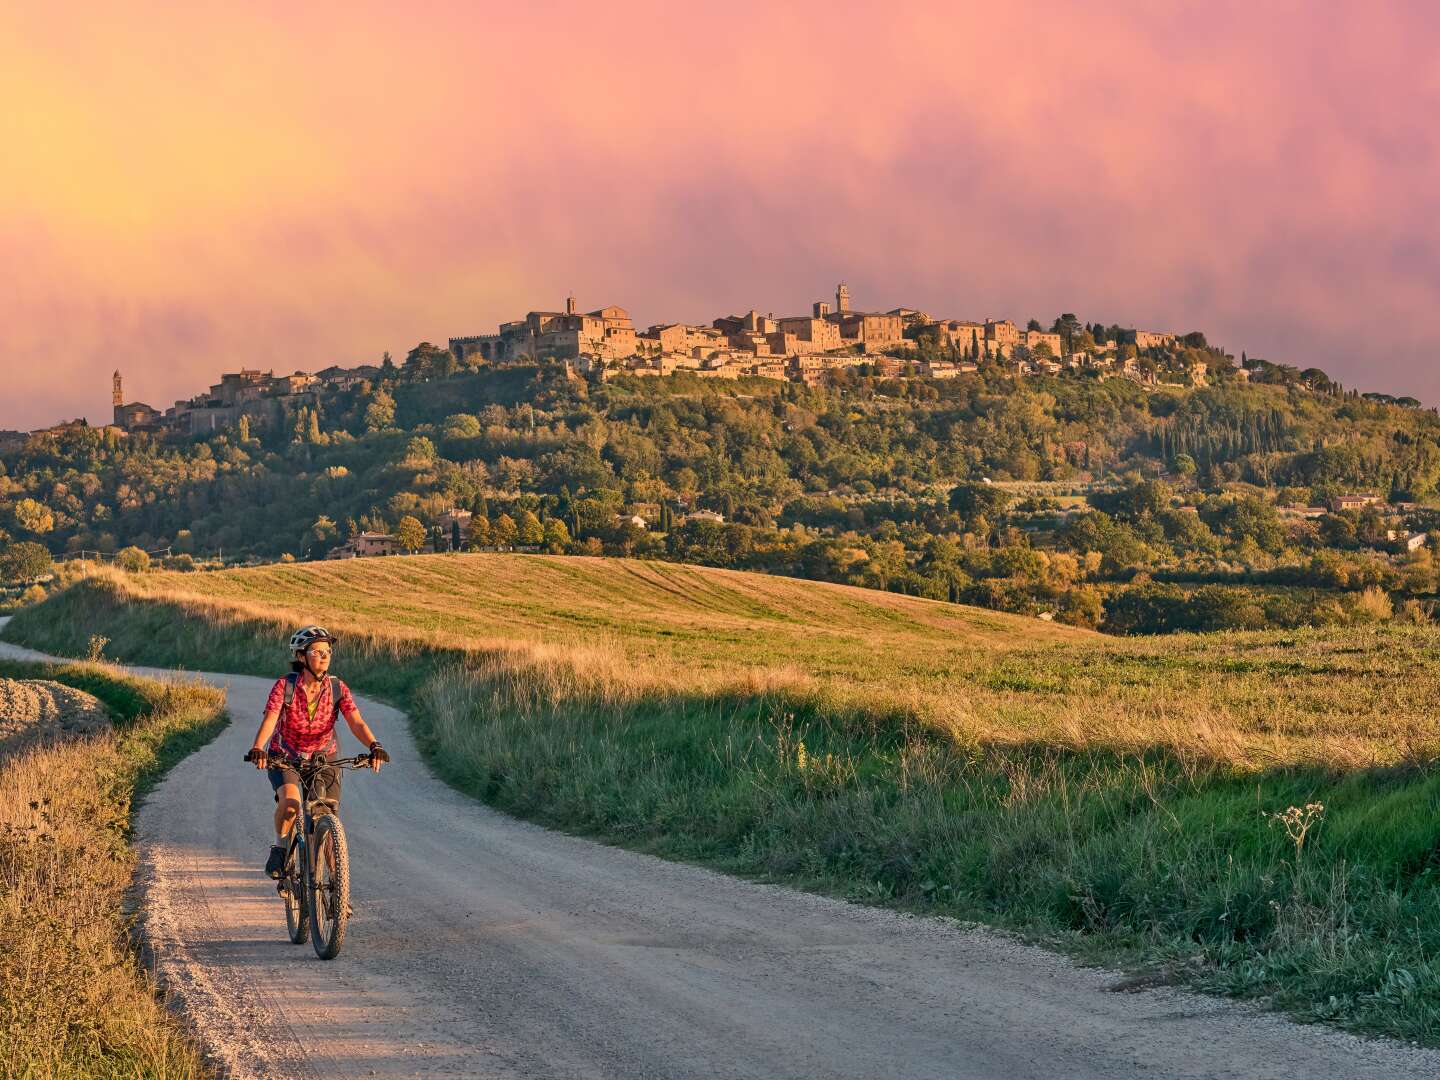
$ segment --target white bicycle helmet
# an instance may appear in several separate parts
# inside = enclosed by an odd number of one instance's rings
[[[302,653],[312,644],[319,641],[335,644],[337,639],[324,628],[312,625],[296,631],[289,639],[289,648],[292,655]]]

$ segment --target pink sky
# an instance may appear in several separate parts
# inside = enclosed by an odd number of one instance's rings
[[[1156,329],[1201,329],[1230,350],[1327,370],[1349,385],[1440,401],[1440,160],[1440,17],[1429,3],[1046,3],[616,4],[136,3],[0,6],[0,367],[0,428],[28,428],[79,415],[108,419],[110,370],[125,372],[127,397],[164,407],[243,365],[289,371],[402,356],[415,342],[478,332],[575,292],[584,308],[625,305],[641,326],[753,308],[796,314],[845,278],[859,307],[913,306],[949,317],[1079,317]]]

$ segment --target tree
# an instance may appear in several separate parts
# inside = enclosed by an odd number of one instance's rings
[[[16,503],[14,509],[14,518],[21,529],[37,534],[49,533],[54,527],[54,515],[48,506],[32,498],[23,498]]]
[[[571,542],[571,537],[563,521],[557,518],[550,518],[544,525],[543,541],[546,548],[551,554],[562,554],[569,546]]]
[[[420,550],[426,542],[426,531],[421,522],[412,515],[405,515],[399,522],[396,528],[396,538],[402,548],[412,554]]]
[[[482,434],[482,429],[479,419],[471,414],[460,413],[451,415],[446,418],[443,425],[444,436],[449,439],[464,439],[475,438]]]
[[[1105,603],[1104,627],[1112,633],[1127,634],[1162,633],[1183,628],[1185,601],[1184,593],[1174,584],[1152,583],[1115,592]]]
[[[984,483],[966,482],[955,486],[951,491],[949,498],[950,509],[968,518],[972,518],[979,514],[993,519],[1012,499],[1008,492],[991,484]]]
[[[405,361],[404,370],[407,378],[418,381],[448,377],[456,372],[459,366],[454,356],[448,348],[442,348],[427,342],[421,342],[409,352]]]
[[[326,515],[321,514],[308,530],[306,539],[309,541],[311,558],[323,557],[336,540],[338,531],[333,520]]]
[[[418,468],[428,468],[434,463],[438,455],[436,448],[430,439],[424,436],[417,436],[409,440],[407,444],[403,463],[409,467]]]
[[[481,514],[477,514],[472,517],[469,530],[468,541],[469,547],[473,550],[489,546],[492,542],[492,532],[489,519]]]
[[[527,509],[520,513],[517,523],[517,529],[518,539],[521,544],[529,546],[540,545],[544,540],[544,528],[536,515]]]
[[[384,430],[394,425],[396,404],[393,397],[384,389],[375,391],[365,410],[364,421],[367,430],[373,432]]]
[[[114,560],[114,565],[125,571],[133,573],[140,573],[148,571],[151,563],[150,555],[138,547],[129,546],[116,553]]]
[[[458,551],[462,549],[462,533],[460,523],[457,517],[452,519],[451,534],[451,550]]]
[[[493,523],[492,534],[497,545],[502,547],[513,546],[516,540],[518,532],[516,522],[510,515],[502,513]]]
[[[52,567],[53,561],[49,550],[42,545],[31,541],[24,541],[10,545],[0,556],[0,580],[22,583],[29,582],[46,574]]]
[[[1057,318],[1052,326],[1052,332],[1059,333],[1061,337],[1063,354],[1068,357],[1072,353],[1076,341],[1082,330],[1081,323],[1073,313],[1064,313]]]
[[[251,429],[249,415],[242,414],[239,418],[237,428],[237,435],[240,442],[245,442],[249,440],[251,436]]]

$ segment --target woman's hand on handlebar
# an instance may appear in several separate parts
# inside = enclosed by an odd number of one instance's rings
[[[263,770],[267,768],[268,762],[268,756],[265,749],[261,748],[252,748],[245,756],[245,762],[254,762],[257,769]]]
[[[374,772],[378,773],[382,763],[386,763],[390,761],[390,757],[378,741],[371,742],[369,750],[370,767]]]

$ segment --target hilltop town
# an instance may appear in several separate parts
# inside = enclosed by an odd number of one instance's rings
[[[709,326],[672,323],[637,331],[626,309],[612,306],[581,314],[571,296],[564,311],[530,311],[525,318],[502,324],[497,333],[449,338],[449,349],[457,360],[499,364],[551,360],[569,361],[584,375],[666,376],[684,371],[712,378],[760,377],[822,385],[837,368],[868,366],[883,375],[949,379],[974,370],[985,360],[1007,363],[1014,374],[1057,373],[1067,368],[1141,377],[1140,351],[1175,346],[1177,334],[1118,329],[1113,340],[1097,341],[1092,331],[1059,325],[1047,331],[1033,320],[1024,330],[1008,319],[967,320],[935,317],[905,306],[882,312],[854,310],[847,284],[838,284],[833,302],[818,300],[807,315],[781,316],[756,310],[716,317]]]
[[[911,307],[875,312],[854,309],[847,284],[838,284],[833,302],[816,301],[808,315],[780,316],[753,311],[716,317],[709,326],[669,322],[638,331],[626,309],[614,305],[580,313],[575,297],[568,297],[563,311],[536,310],[499,326],[495,334],[449,337],[447,362],[455,369],[553,363],[576,378],[659,377],[681,374],[720,379],[763,378],[821,386],[833,381],[837,372],[855,369],[886,377],[952,379],[990,364],[1015,377],[1072,373],[1098,378],[1121,376],[1152,386],[1163,379],[1201,386],[1218,371],[1242,381],[1251,373],[1220,351],[1208,348],[1202,335],[1083,325],[1072,315],[1062,315],[1048,330],[1032,319],[1023,329],[1010,319],[936,318]],[[205,392],[162,409],[125,397],[121,373],[113,373],[113,424],[125,431],[200,435],[237,425],[243,415],[260,422],[290,422],[301,410],[317,408],[322,394],[374,382],[386,373],[381,365],[360,365],[281,375],[249,369],[225,375]]]

